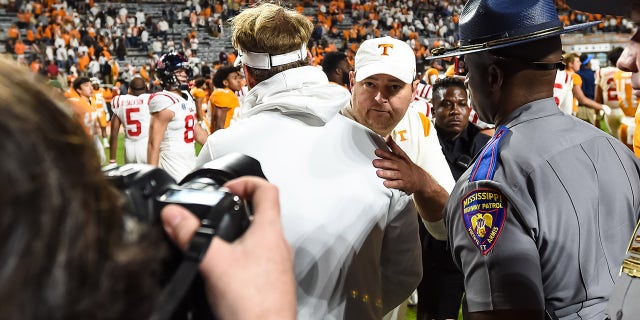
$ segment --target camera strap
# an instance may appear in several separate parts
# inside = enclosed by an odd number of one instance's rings
[[[171,318],[182,299],[190,287],[198,271],[198,267],[204,256],[209,246],[212,239],[216,234],[215,229],[210,223],[210,219],[203,219],[199,228],[191,240],[186,251],[184,253],[184,258],[168,284],[161,293],[156,302],[150,320],[165,320]]]

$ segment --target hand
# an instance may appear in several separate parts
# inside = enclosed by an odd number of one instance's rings
[[[375,155],[381,158],[373,160],[373,166],[379,169],[376,173],[378,177],[385,179],[383,183],[385,187],[397,189],[403,191],[408,194],[412,194],[424,186],[424,181],[426,172],[412,161],[408,156],[395,142],[390,136],[385,140],[392,151],[380,149],[375,149]]]
[[[375,155],[381,158],[373,160],[373,166],[379,169],[377,172],[378,177],[385,179],[383,183],[385,187],[398,189],[403,191],[408,194],[413,194],[418,212],[423,219],[430,222],[440,220],[444,217],[442,212],[449,195],[447,191],[428,173],[412,161],[408,156],[395,142],[390,136],[386,141],[391,151],[379,149],[375,149]]]
[[[220,319],[296,319],[295,283],[293,272],[293,258],[291,248],[285,239],[281,224],[278,191],[276,187],[262,179],[253,177],[243,177],[229,182],[224,185],[234,193],[252,202],[254,211],[254,219],[245,234],[232,243],[228,243],[218,237],[214,238],[200,265],[200,270],[204,278],[209,304]],[[198,219],[186,209],[177,205],[168,205],[162,211],[162,219],[164,227],[171,240],[182,249],[186,247],[199,225]]]
[[[602,108],[601,110],[604,114],[605,115],[609,116],[610,115],[612,111],[610,107],[608,105],[604,104],[602,104]]]

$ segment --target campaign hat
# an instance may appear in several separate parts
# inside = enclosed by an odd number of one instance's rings
[[[566,4],[572,9],[592,13],[597,13],[616,16],[628,16],[630,12],[631,6],[632,1],[628,0],[609,0],[605,1],[601,0],[566,0]]]
[[[579,30],[586,29],[601,22],[596,21],[566,26],[559,20],[558,13],[553,0],[469,0],[462,11],[459,21],[459,46],[452,48],[436,48],[432,50],[432,56],[426,59],[444,58],[512,46],[532,41],[555,36]]]

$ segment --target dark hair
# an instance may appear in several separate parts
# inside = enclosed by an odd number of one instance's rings
[[[72,117],[72,107],[27,69],[5,59],[0,59],[0,104],[0,152],[10,156],[2,157],[0,165],[0,239],[0,312],[5,319],[138,319],[147,317],[158,290],[154,276],[162,254],[155,252],[152,241],[161,241],[160,234],[143,233],[144,245],[136,240],[125,241],[123,205],[122,197],[103,177],[95,147],[78,121]]]
[[[436,97],[436,95],[440,95],[450,87],[457,87],[462,89],[466,91],[466,87],[463,80],[459,78],[453,77],[446,77],[437,80],[434,84],[432,90],[432,99]]]
[[[80,89],[81,85],[88,82],[91,82],[90,78],[82,76],[77,78],[73,81],[72,87],[77,90]]]
[[[334,71],[338,66],[341,61],[345,61],[347,57],[345,53],[339,52],[330,52],[324,54],[323,59],[321,65],[324,72],[327,73]]]
[[[195,78],[194,83],[195,87],[199,87],[198,88],[204,85],[205,83],[205,79],[201,77],[200,77],[196,79]]]
[[[214,73],[212,81],[215,88],[220,88],[218,89],[226,88],[222,81],[226,80],[229,75],[240,70],[240,67],[229,66],[227,67],[221,67]]]
[[[622,47],[615,47],[609,52],[608,56],[608,60],[611,64],[611,65],[615,67],[619,58],[624,50],[624,48]]]

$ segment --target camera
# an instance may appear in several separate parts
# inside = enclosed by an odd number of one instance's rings
[[[122,193],[125,200],[125,236],[136,237],[126,233],[134,233],[141,228],[162,228],[160,220],[160,212],[167,204],[178,204],[190,210],[200,219],[201,225],[185,253],[175,248],[166,236],[164,245],[169,247],[170,257],[162,269],[161,284],[164,289],[155,305],[153,319],[214,319],[207,302],[202,281],[197,274],[197,267],[204,255],[213,236],[218,236],[228,242],[232,242],[244,233],[249,226],[252,214],[248,203],[222,186],[225,182],[241,176],[255,176],[265,178],[258,161],[248,156],[234,153],[222,157],[207,163],[189,174],[178,183],[165,171],[159,168],[144,164],[127,164],[120,166],[116,164],[103,167],[102,171],[107,180]]]

